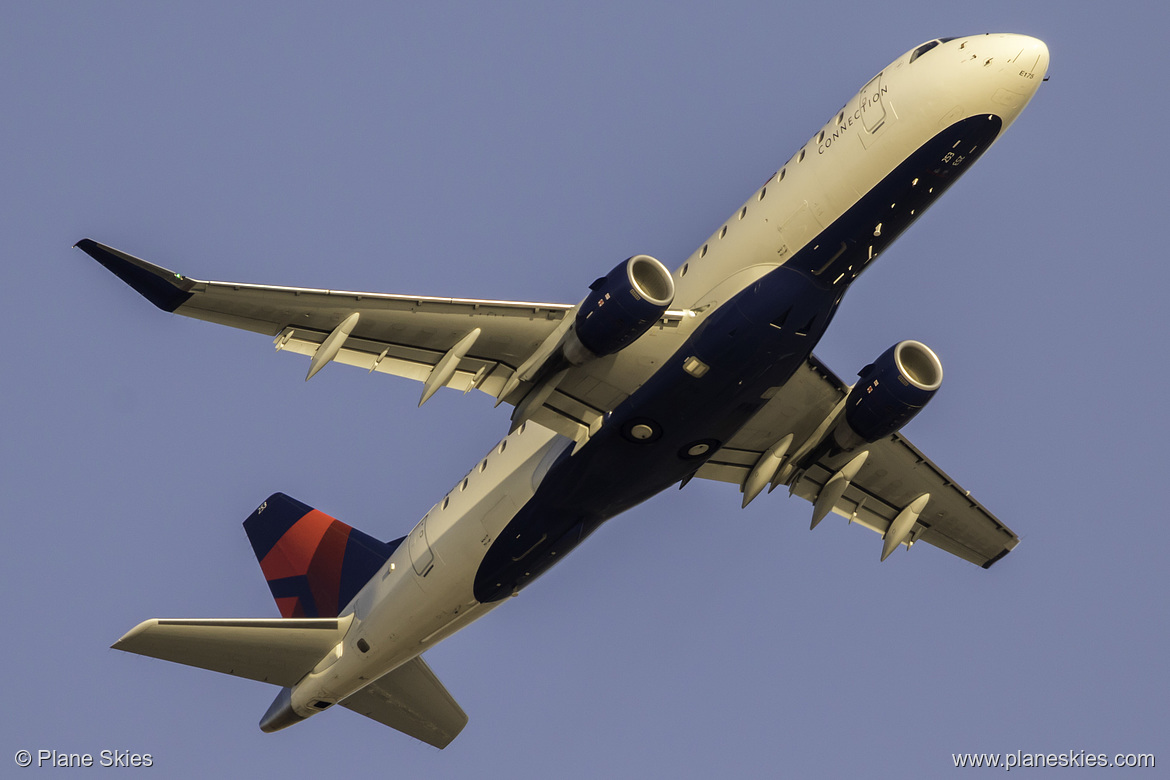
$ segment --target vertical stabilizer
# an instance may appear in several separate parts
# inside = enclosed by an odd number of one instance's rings
[[[315,618],[336,617],[389,557],[398,544],[382,542],[282,493],[275,493],[259,506],[244,523],[244,528],[282,616],[286,618]]]

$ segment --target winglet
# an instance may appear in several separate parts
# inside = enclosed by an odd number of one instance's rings
[[[82,239],[75,246],[96,260],[163,311],[173,312],[189,299],[196,282],[179,274],[89,239]]]

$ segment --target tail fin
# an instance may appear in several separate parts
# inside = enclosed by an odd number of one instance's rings
[[[384,543],[282,493],[274,493],[244,521],[244,528],[282,616],[286,618],[322,618],[335,617],[380,568],[398,545]]]

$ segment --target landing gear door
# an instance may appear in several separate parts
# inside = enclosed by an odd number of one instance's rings
[[[408,549],[412,564],[417,574],[421,577],[425,577],[431,570],[434,564],[434,557],[426,536],[427,514],[411,532],[408,539]]]

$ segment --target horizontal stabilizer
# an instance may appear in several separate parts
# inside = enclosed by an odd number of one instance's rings
[[[406,663],[340,702],[341,706],[363,715],[440,749],[445,747],[461,732],[469,718],[420,656]]]
[[[342,639],[352,616],[346,618],[306,619],[153,619],[142,622],[111,646],[115,649],[281,686],[293,686],[307,673]]]

